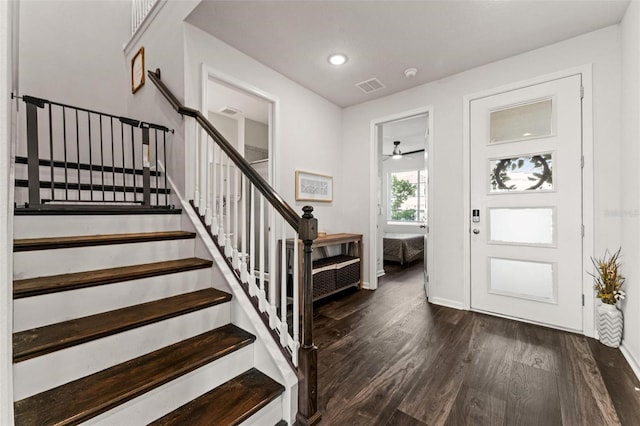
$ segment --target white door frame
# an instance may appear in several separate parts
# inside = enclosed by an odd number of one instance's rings
[[[280,99],[276,96],[248,83],[202,63],[201,67],[201,111],[207,118],[208,94],[207,88],[209,80],[216,80],[239,90],[248,93],[265,101],[269,104],[269,144],[268,148],[269,152],[269,183],[277,190],[278,188],[279,178],[276,165],[278,164],[278,139],[280,124]],[[195,154],[193,147],[187,157],[193,158]],[[193,193],[193,183],[188,182],[187,185],[191,184],[191,192],[187,192],[188,194]]]
[[[433,276],[433,261],[434,231],[432,226],[433,222],[433,164],[434,160],[433,143],[434,134],[433,104],[382,117],[372,120],[370,126],[370,176],[369,180],[370,186],[370,214],[369,218],[370,226],[369,233],[370,237],[369,246],[369,283],[364,283],[364,287],[374,291],[378,286],[377,255],[379,242],[377,236],[378,207],[376,203],[379,167],[378,154],[378,145],[379,141],[377,130],[379,124],[421,114],[427,114],[429,136],[426,143],[425,149],[428,154],[427,162],[428,178],[427,189],[428,193],[427,198],[428,207],[427,218],[429,229],[428,239],[430,246],[427,250],[427,261],[425,266],[430,276]]]
[[[464,278],[463,309],[471,310],[471,263],[470,240],[470,219],[471,215],[470,192],[470,104],[473,100],[494,95],[567,77],[581,74],[584,91],[582,106],[582,149],[584,160],[584,167],[582,171],[582,196],[584,235],[582,243],[582,290],[584,297],[583,316],[583,334],[590,337],[594,337],[595,333],[594,313],[595,309],[595,298],[593,287],[592,277],[587,274],[586,269],[591,264],[590,257],[594,250],[594,177],[593,132],[592,79],[592,65],[589,64],[569,69],[523,81],[506,85],[472,94],[463,96],[463,214],[464,220],[462,225],[464,232],[463,258]]]

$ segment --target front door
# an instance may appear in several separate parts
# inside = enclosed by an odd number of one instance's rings
[[[582,330],[582,143],[581,75],[568,77],[472,100],[470,106],[470,189],[471,305],[472,309],[578,331]]]

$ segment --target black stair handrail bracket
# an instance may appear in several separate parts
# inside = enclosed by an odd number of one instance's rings
[[[255,187],[296,232],[303,242],[304,249],[303,264],[302,307],[301,305],[302,325],[301,333],[302,340],[298,353],[299,366],[298,373],[300,380],[298,388],[298,406],[297,423],[303,425],[316,424],[322,418],[317,408],[317,348],[313,343],[313,315],[312,260],[311,255],[313,242],[317,236],[317,221],[312,214],[313,209],[310,205],[303,208],[304,213],[301,217],[246,160],[200,111],[183,105],[161,79],[161,71],[156,68],[156,72],[149,70],[147,74],[149,78],[176,111],[179,115],[191,117],[196,120],[209,136],[233,162],[242,173]]]

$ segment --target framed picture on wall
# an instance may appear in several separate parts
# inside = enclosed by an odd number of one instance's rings
[[[144,53],[144,47],[141,47],[138,51],[133,57],[131,61],[131,75],[132,93],[134,94],[144,85],[145,81],[144,66],[145,68]]]
[[[332,202],[333,186],[332,177],[330,176],[295,170],[295,196],[297,201],[307,201]]]

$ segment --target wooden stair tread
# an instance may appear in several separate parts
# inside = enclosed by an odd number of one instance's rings
[[[236,425],[244,421],[282,394],[284,387],[256,369],[252,368],[231,380],[197,398],[150,424],[154,426],[167,425],[176,425],[205,426],[213,424],[222,425]]]
[[[136,265],[56,275],[16,280],[13,283],[13,291],[14,299],[100,285],[181,272],[198,269],[208,268],[212,266],[212,261],[198,258],[186,258],[175,260],[158,262]]]
[[[255,336],[231,324],[216,329],[166,347],[104,370],[21,400],[14,403],[16,425],[54,424],[59,425],[76,424],[91,418],[170,381],[250,344],[255,340]]]
[[[231,295],[216,289],[209,288],[163,299],[132,306],[23,331],[13,334],[13,362],[19,362],[76,345],[163,320],[226,302],[231,299]]]
[[[196,234],[192,232],[180,231],[168,231],[164,232],[129,233],[123,234],[93,235],[39,238],[19,239],[14,240],[13,248],[14,252],[63,248],[81,247],[144,242],[160,241],[184,239],[194,239]]]

